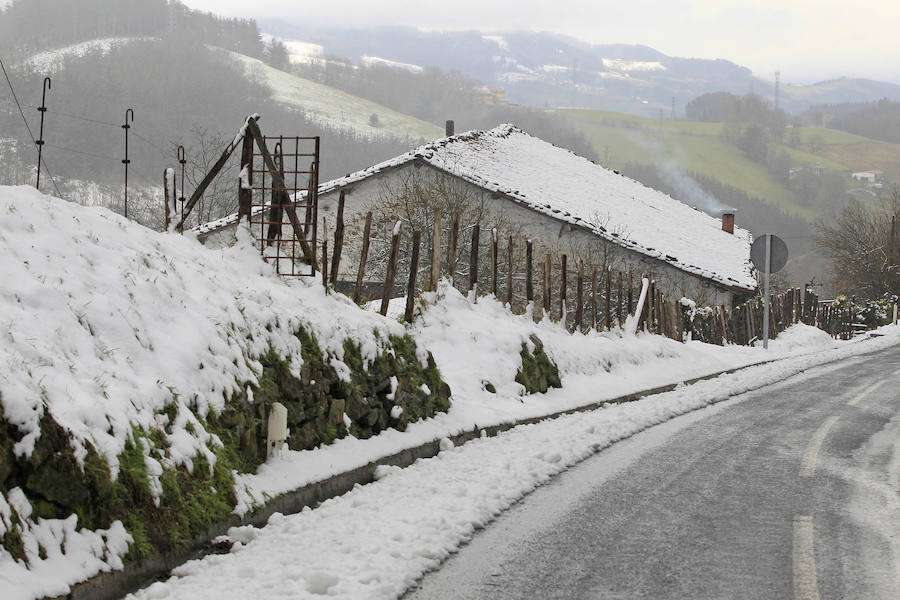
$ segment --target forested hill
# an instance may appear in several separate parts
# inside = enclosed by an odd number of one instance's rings
[[[809,110],[806,116],[811,120],[826,124],[832,128],[878,140],[895,143],[900,143],[900,103],[885,98],[876,102],[868,103],[853,103],[817,106]]]
[[[63,2],[56,0],[14,0],[5,8],[0,10],[0,50],[26,55],[93,39],[112,37],[137,37],[173,35],[224,48],[259,58],[264,49],[256,22],[252,20],[223,18],[212,14],[192,10],[175,0],[82,0]]]

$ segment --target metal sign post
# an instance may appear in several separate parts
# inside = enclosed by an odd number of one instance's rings
[[[751,260],[756,269],[764,273],[764,291],[763,344],[764,349],[768,349],[770,310],[770,275],[781,270],[785,266],[788,256],[788,250],[784,241],[772,234],[766,234],[756,239],[751,247]]]

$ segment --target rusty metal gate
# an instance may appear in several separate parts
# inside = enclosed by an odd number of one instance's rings
[[[270,169],[258,147],[252,155],[252,168],[247,178],[252,190],[252,206],[250,212],[250,225],[260,251],[266,260],[275,262],[277,273],[287,276],[314,276],[316,271],[318,203],[318,177],[320,137],[307,137],[264,136],[265,147],[272,148],[272,156],[278,175]],[[285,185],[279,185],[278,179],[282,180]]]

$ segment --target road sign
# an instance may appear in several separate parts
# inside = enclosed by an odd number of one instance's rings
[[[783,269],[786,264],[788,257],[788,248],[784,241],[780,238],[771,234],[765,234],[757,238],[752,245],[750,255],[753,265],[761,272],[765,273],[766,255],[766,239],[771,238],[771,260],[769,273],[775,273]]]

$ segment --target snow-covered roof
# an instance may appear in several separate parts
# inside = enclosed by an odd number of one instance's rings
[[[584,228],[634,251],[666,262],[680,269],[725,285],[754,291],[757,287],[749,257],[752,237],[748,231],[736,227],[733,235],[722,231],[721,221],[640,183],[526,133],[513,125],[505,124],[488,131],[473,131],[441,139],[364,170],[321,184],[319,190],[321,194],[358,182],[383,171],[418,160],[556,219]],[[234,215],[205,225],[195,230],[202,235],[231,224],[237,219]]]

